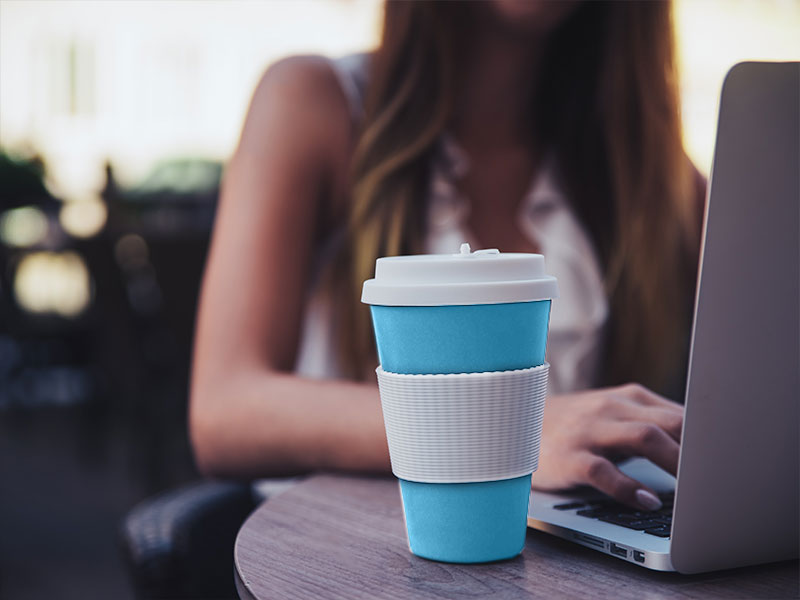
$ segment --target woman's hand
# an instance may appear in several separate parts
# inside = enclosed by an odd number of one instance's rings
[[[683,419],[683,406],[666,399],[637,384],[629,384],[623,386],[550,397],[546,404],[540,454],[539,468],[533,477],[533,487],[544,492],[588,484],[626,504],[647,510],[657,510],[661,504],[654,492],[643,484],[623,474],[614,464],[614,460],[631,456],[643,456],[674,475],[677,471],[680,438]]]

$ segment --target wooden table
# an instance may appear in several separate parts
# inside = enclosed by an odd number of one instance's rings
[[[247,599],[286,598],[526,598],[606,598],[639,600],[646,598],[793,598],[799,595],[797,561],[692,576],[653,572],[538,531],[528,530],[525,551],[515,559],[492,564],[464,565],[437,563],[413,556],[408,549],[397,482],[393,479],[321,475],[310,478],[259,507],[240,528],[235,547],[235,577],[240,596]]]

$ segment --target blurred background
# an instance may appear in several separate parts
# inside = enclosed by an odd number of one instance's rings
[[[377,0],[223,1],[0,1],[0,598],[125,598],[132,597],[118,549],[119,521],[138,500],[198,477],[191,460],[185,422],[189,363],[195,307],[224,162],[234,149],[252,90],[264,69],[277,58],[296,53],[320,53],[336,56],[375,47],[380,33],[381,4]],[[800,3],[795,0],[677,0],[675,13],[682,82],[685,143],[692,159],[706,175],[711,165],[719,90],[727,69],[740,60],[800,60]]]

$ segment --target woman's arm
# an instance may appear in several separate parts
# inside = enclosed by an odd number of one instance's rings
[[[211,248],[201,294],[194,353],[190,408],[190,431],[198,467],[208,475],[254,477],[316,469],[388,470],[389,462],[377,388],[372,385],[304,380],[290,374],[295,362],[315,239],[320,235],[345,187],[352,133],[347,103],[325,59],[295,58],[280,62],[268,70],[255,92],[239,144],[225,174]]]

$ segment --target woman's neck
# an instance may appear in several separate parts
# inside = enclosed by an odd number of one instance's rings
[[[469,40],[469,48],[462,72],[458,74],[455,105],[451,127],[458,140],[467,147],[491,148],[530,144],[530,118],[533,89],[540,54],[541,44],[529,36],[509,35],[508,31],[493,27],[480,28],[478,35]]]

